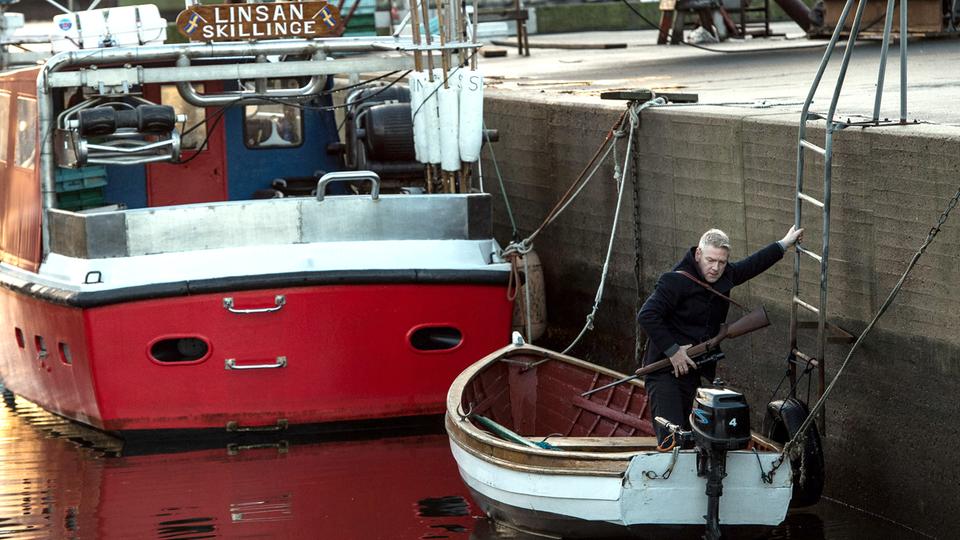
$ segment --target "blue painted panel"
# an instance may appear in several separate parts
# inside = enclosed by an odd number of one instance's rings
[[[329,105],[330,99],[325,97],[306,103],[302,109],[304,142],[300,147],[292,148],[249,149],[245,146],[243,138],[243,106],[234,106],[226,113],[224,122],[226,131],[228,196],[230,200],[250,199],[255,191],[269,188],[272,180],[286,176],[293,177],[313,175],[315,171],[322,170],[328,172],[340,169],[338,160],[326,152],[327,145],[338,140],[334,116],[331,111],[319,111],[305,107],[319,107]]]
[[[129,208],[145,208],[147,204],[146,181],[146,171],[144,165],[135,165],[125,166],[113,165],[106,167],[107,173],[107,183],[104,189],[104,198],[106,204],[124,204]]]

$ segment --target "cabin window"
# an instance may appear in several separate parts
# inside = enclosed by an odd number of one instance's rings
[[[161,104],[172,106],[177,114],[186,115],[187,119],[181,130],[181,150],[199,150],[207,136],[206,113],[205,109],[186,102],[179,93],[175,85],[163,85],[161,89]],[[193,85],[199,93],[203,94],[204,88],[201,83]]]
[[[43,336],[35,335],[35,350],[39,359],[42,360],[46,358],[48,353]]]
[[[252,149],[289,148],[301,146],[303,142],[303,120],[300,107],[278,103],[267,103],[269,104],[251,105],[244,107],[244,140],[247,147]],[[299,88],[296,81],[273,81],[273,88]]]
[[[59,342],[58,347],[60,359],[63,364],[68,365],[72,365],[72,354],[69,345],[63,342]]]
[[[20,167],[27,168],[34,168],[36,151],[37,103],[35,98],[17,97],[17,137],[15,149],[15,164]]]
[[[8,158],[7,154],[8,142],[8,130],[10,115],[10,93],[6,92],[0,91],[0,161],[7,162]]]
[[[16,340],[18,347],[22,349],[25,348],[25,340],[23,331],[17,327],[15,329],[15,334]]]

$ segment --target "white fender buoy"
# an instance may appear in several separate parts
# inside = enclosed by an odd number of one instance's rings
[[[522,256],[518,261],[521,277],[514,304],[512,329],[523,335],[528,343],[540,338],[544,334],[546,327],[547,314],[543,267],[538,255],[532,250]],[[528,310],[530,315],[529,334],[528,333],[527,316]],[[525,307],[528,297],[530,306],[529,310]]]
[[[459,91],[452,86],[448,88],[440,87],[438,92],[439,102],[439,116],[441,159],[441,166],[444,171],[455,172],[460,170],[460,155],[458,138],[459,110]]]
[[[459,145],[460,159],[464,162],[474,162],[479,160],[483,137],[483,77],[480,71],[476,70],[464,73],[461,85],[459,115]]]
[[[426,124],[425,113],[420,109],[423,102],[426,81],[426,74],[417,72],[412,74],[409,80],[411,112],[411,118],[413,125],[415,153],[417,162],[426,163],[428,154],[425,128]]]
[[[438,85],[442,84],[441,80],[435,78],[433,82],[427,81],[425,85],[424,105],[421,110],[426,120],[425,127],[425,132],[427,143],[427,163],[437,164],[441,163],[441,152],[439,116],[437,91]]]

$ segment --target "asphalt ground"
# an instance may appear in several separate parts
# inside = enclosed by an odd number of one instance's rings
[[[707,46],[712,52],[685,45],[657,45],[655,30],[530,35],[531,56],[518,56],[516,46],[496,45],[507,50],[507,57],[480,59],[488,87],[504,91],[553,94],[576,100],[597,101],[601,92],[644,88],[697,94],[701,103],[783,108],[784,112],[800,109],[826,50],[827,40],[810,40],[794,23],[776,23],[772,30],[780,37],[733,40]],[[960,127],[960,40],[954,39],[908,40],[907,119]],[[862,40],[855,45],[837,109],[839,117],[872,117],[881,47],[880,39]],[[893,40],[888,57],[880,118],[900,119],[900,69],[899,42]],[[846,46],[844,41],[834,52],[815,97],[812,111],[827,111]],[[626,44],[625,48],[597,49],[613,44]],[[515,38],[499,38],[497,42],[515,42]]]

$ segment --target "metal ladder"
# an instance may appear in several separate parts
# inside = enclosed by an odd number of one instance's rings
[[[794,268],[794,280],[790,320],[790,353],[789,358],[791,388],[795,391],[797,380],[797,367],[801,362],[816,369],[818,377],[818,398],[823,395],[826,386],[825,367],[825,343],[851,343],[854,339],[852,335],[827,321],[829,243],[833,146],[834,135],[843,129],[853,126],[867,127],[885,125],[906,125],[907,41],[903,35],[907,27],[907,0],[900,0],[900,121],[879,118],[887,56],[889,48],[895,0],[888,0],[880,58],[878,80],[872,119],[859,122],[834,120],[837,105],[860,26],[867,0],[848,0],[845,4],[804,103],[799,124],[795,203],[795,227],[802,227],[803,205],[808,204],[822,211],[822,253],[818,254],[797,244]],[[810,106],[855,1],[858,3],[827,115],[810,112]],[[800,276],[801,260],[807,256],[820,264],[820,291],[819,306],[800,298]],[[823,200],[819,200],[804,191],[804,168],[806,151],[823,156]],[[815,355],[810,355],[798,349],[798,329],[813,329],[817,332]],[[808,122],[826,120],[824,145],[820,146],[807,137]],[[799,309],[816,315],[816,322],[798,320]],[[825,409],[821,409],[819,421],[821,432],[825,432]]]

